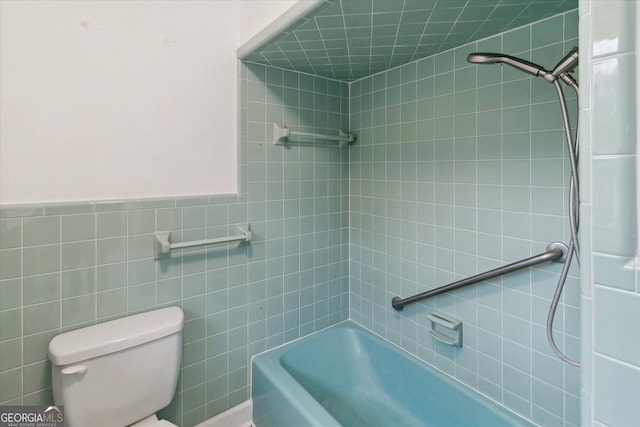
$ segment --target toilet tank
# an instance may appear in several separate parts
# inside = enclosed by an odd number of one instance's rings
[[[66,427],[124,427],[151,415],[168,405],[174,396],[179,373],[182,345],[183,311],[177,307],[170,307],[98,324],[64,333],[53,338],[49,345],[49,358],[52,363],[53,394],[56,405],[64,405]]]

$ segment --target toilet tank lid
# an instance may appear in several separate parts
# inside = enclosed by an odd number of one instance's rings
[[[178,307],[169,307],[162,309],[130,316],[63,333],[54,337],[49,344],[49,358],[54,365],[65,365],[93,358],[135,346],[167,336],[182,330],[183,326],[183,311]]]

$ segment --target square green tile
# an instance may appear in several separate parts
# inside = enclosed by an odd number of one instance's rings
[[[4,249],[20,247],[22,244],[22,219],[2,219],[0,222],[0,249]]]
[[[66,215],[61,217],[62,227],[62,242],[68,242],[95,239],[96,233],[96,218],[95,214],[84,214],[80,215]]]
[[[158,231],[169,231],[180,230],[182,227],[182,209],[178,208],[168,208],[164,209],[156,209],[156,222]]]
[[[0,341],[20,337],[22,332],[22,328],[21,309],[13,309],[0,312]]]
[[[96,290],[96,267],[91,267],[87,268],[65,271],[62,274],[62,298],[76,297],[82,295],[94,293]]]
[[[97,293],[97,315],[98,319],[119,315],[124,315],[127,311],[127,290],[123,288]]]
[[[553,115],[553,111],[549,111],[549,107],[554,104],[548,103],[531,105],[531,127],[532,131],[546,131],[556,129],[562,129],[562,118],[559,114]]]
[[[127,288],[128,294],[128,309],[131,311],[139,310],[145,308],[150,308],[156,305],[156,283],[146,283],[141,285],[130,286]]]
[[[60,242],[60,217],[56,216],[49,217],[26,218],[23,222],[23,243],[25,246],[44,245]]]
[[[170,302],[180,301],[182,298],[182,284],[180,278],[171,278],[173,279],[161,280],[157,281],[157,294],[158,304],[162,304]]]
[[[22,296],[21,281],[20,277],[15,279],[0,280],[0,310],[5,310],[19,307],[22,303],[21,294]]]
[[[531,94],[530,79],[520,80],[505,83],[502,87],[502,107],[505,108],[514,107],[529,104],[531,99],[530,94]]]
[[[530,186],[530,159],[524,159],[521,160],[517,159],[511,160],[505,158],[502,163],[502,183],[506,185],[517,185]]]
[[[23,371],[23,393],[28,394],[48,388],[51,386],[51,363],[48,361],[43,361],[24,366]]]
[[[192,388],[184,390],[183,407],[185,412],[185,416],[187,416],[189,411],[192,411],[200,406],[204,405],[205,401],[206,392],[205,391],[205,384],[203,383]],[[197,420],[203,421],[198,416]]]
[[[29,364],[48,360],[48,347],[50,340],[60,332],[57,330],[44,331],[46,332],[29,335],[23,337],[23,359],[24,364]]]
[[[97,290],[100,291],[115,289],[126,286],[127,280],[127,263],[117,263],[97,267],[96,275],[97,279]]]
[[[182,302],[186,320],[191,320],[196,318],[201,317],[206,315],[206,298],[198,297],[184,298]]]
[[[60,328],[60,302],[57,301],[27,306],[23,307],[23,331],[25,335],[28,335],[36,333]]]
[[[516,55],[530,50],[531,38],[531,27],[523,27],[521,28],[512,30],[502,36],[502,40],[504,52],[511,55]]]
[[[8,402],[22,396],[22,369],[20,368],[15,369],[0,373],[0,403]]]
[[[197,318],[197,319],[186,321],[184,325],[184,333],[183,340],[184,338],[184,343],[188,343],[205,338],[206,334],[206,321],[202,318]],[[226,338],[225,340],[225,347],[226,345]]]
[[[4,341],[0,341],[0,372],[20,367],[22,364],[22,339],[21,338],[9,340]]]
[[[502,110],[502,127],[503,133],[509,134],[512,133],[528,133],[531,129],[531,124],[533,121],[532,116],[534,115],[533,111],[534,107],[526,106],[509,108]],[[527,134],[525,138],[530,138]],[[540,130],[539,128],[534,130]]]
[[[51,386],[43,389],[24,395],[23,400],[23,405],[32,405],[47,406],[54,401],[53,392]]]
[[[186,367],[182,369],[182,382],[184,388],[190,388],[203,383],[206,379],[206,371],[205,369],[206,365],[204,361],[201,361]]]
[[[99,265],[108,264],[126,261],[127,257],[127,237],[116,237],[114,238],[98,239],[97,244],[96,263]]]
[[[155,238],[153,234],[141,234],[139,235],[129,236],[127,240],[127,256],[129,260],[133,260],[146,258],[150,258],[154,256],[154,240]]]
[[[127,219],[126,212],[108,212],[106,213],[99,213],[96,215],[97,231],[97,239],[104,238],[122,236],[126,235],[127,231]]]
[[[132,261],[127,263],[128,279],[129,286],[155,281],[156,277],[156,262],[152,259],[144,259],[142,260]]]
[[[541,21],[532,25],[531,34],[531,46],[533,49],[556,43],[563,38],[563,17],[559,15],[552,18]]]
[[[24,247],[23,251],[23,271],[25,276],[48,273],[58,271],[60,270],[60,245],[49,245],[45,246]]]
[[[199,274],[193,274],[183,277],[183,294],[185,298],[204,294],[206,291],[206,276],[203,272]]]
[[[67,270],[93,266],[96,264],[96,243],[95,240],[67,243],[62,244],[62,269]]]
[[[155,210],[149,209],[142,210],[136,210],[127,212],[127,229],[129,235],[137,234],[152,233],[155,229]]]
[[[57,271],[56,273],[25,277],[23,279],[23,300],[25,305],[35,304],[57,300],[60,298],[60,275]]]

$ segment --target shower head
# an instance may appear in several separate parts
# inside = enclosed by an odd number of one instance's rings
[[[559,79],[571,86],[578,86],[574,79],[568,73],[578,65],[578,48],[574,47],[554,68],[551,72],[538,65],[522,59],[511,56],[498,53],[472,53],[468,55],[467,62],[478,64],[507,64],[515,68],[532,75],[542,77],[547,81],[552,83]]]
[[[554,68],[551,72],[551,75],[556,78],[559,78],[563,75],[567,73],[572,71],[578,64],[578,48],[574,47]]]
[[[496,53],[472,53],[468,55],[467,61],[471,63],[482,64],[489,64],[504,63],[534,76],[540,76],[544,77],[550,73],[542,67],[538,65],[522,59],[507,55]]]

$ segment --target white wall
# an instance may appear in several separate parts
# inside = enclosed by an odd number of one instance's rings
[[[0,5],[0,203],[4,204],[232,193],[237,192],[236,48],[294,4],[296,0],[120,1],[2,1]]]

